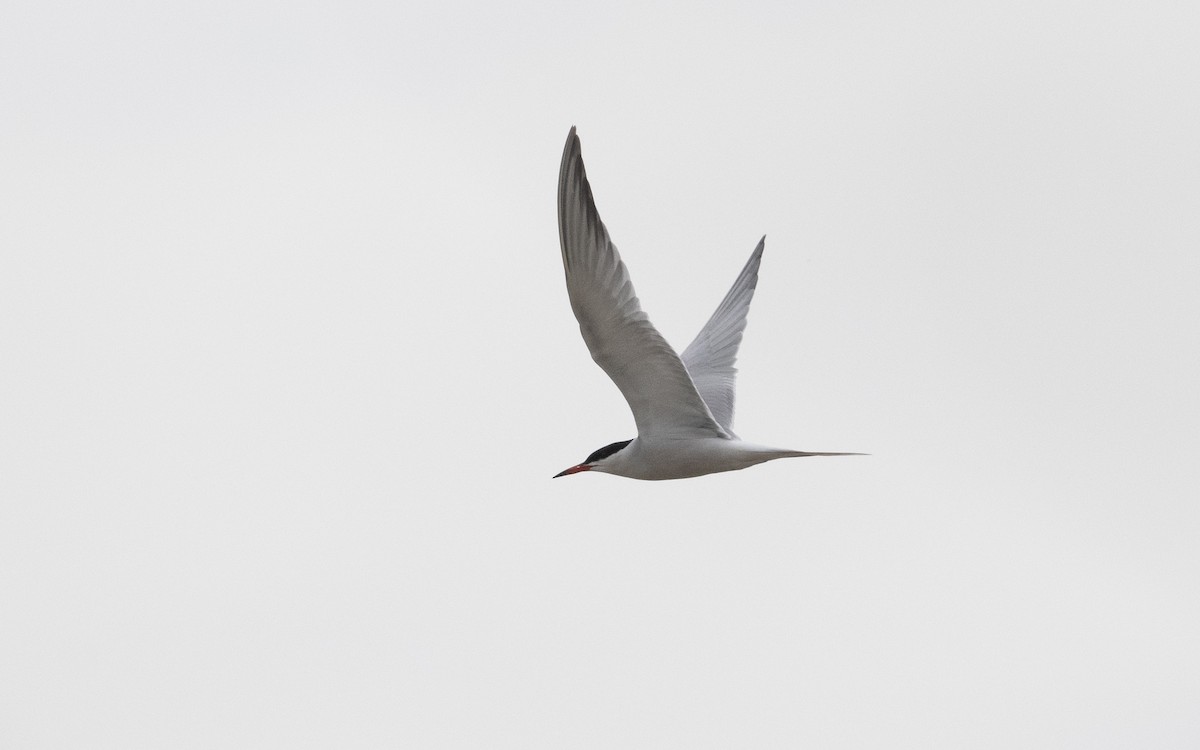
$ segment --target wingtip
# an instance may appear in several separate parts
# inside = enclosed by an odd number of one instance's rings
[[[581,144],[577,132],[576,126],[573,125],[570,130],[564,146],[563,163],[564,168],[569,159],[573,156],[578,156],[581,151]],[[563,173],[559,173],[561,178]]]
[[[747,268],[752,266],[757,267],[757,264],[763,254],[765,246],[765,234],[759,241],[752,252],[747,264]]]

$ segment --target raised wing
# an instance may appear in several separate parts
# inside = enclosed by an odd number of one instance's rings
[[[736,358],[746,324],[746,317],[756,287],[759,267],[765,243],[765,235],[757,245],[732,287],[698,335],[682,354],[682,358],[695,386],[717,422],[732,436],[732,424],[735,398]]]
[[[581,155],[580,141],[572,127],[565,146],[560,171],[558,199],[560,240],[569,299],[585,342],[597,364],[609,375],[626,399],[632,411],[640,437],[728,437],[706,407],[681,360],[642,312],[628,273],[597,212]]]

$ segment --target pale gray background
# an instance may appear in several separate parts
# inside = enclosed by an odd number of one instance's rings
[[[0,21],[0,732],[9,748],[352,747],[1190,748],[1200,743],[1200,490],[1200,304],[1200,11],[1194,2],[579,4],[495,3],[58,3],[6,2]],[[870,451],[872,458],[783,461],[737,473],[671,483],[551,475],[633,430],[621,396],[588,357],[566,303],[553,206],[562,141],[576,123],[599,205],[654,321],[677,347],[688,343],[764,232],[768,249],[743,351],[737,431],[755,441],[802,449]]]

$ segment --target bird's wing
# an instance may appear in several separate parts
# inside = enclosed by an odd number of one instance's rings
[[[565,145],[560,171],[558,201],[560,239],[569,299],[585,342],[597,364],[609,375],[629,403],[640,437],[728,437],[704,403],[678,355],[662,337],[641,309],[628,273],[597,212],[584,167],[579,139],[573,127]]]
[[[746,324],[746,318],[756,287],[759,267],[765,243],[765,236],[757,245],[732,287],[698,335],[682,354],[682,359],[698,391],[718,423],[731,435],[735,400],[736,358]]]

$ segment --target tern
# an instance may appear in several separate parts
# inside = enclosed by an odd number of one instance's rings
[[[616,384],[631,408],[637,429],[636,438],[612,443],[593,452],[586,460],[555,475],[559,477],[592,471],[645,480],[680,479],[747,468],[770,460],[789,457],[861,455],[856,453],[794,451],[742,442],[732,431],[736,370],[734,366],[756,284],[766,236],[761,239],[728,293],[693,342],[679,355],[671,348],[642,310],[625,265],[598,214],[582,160],[580,141],[573,126],[564,147],[558,185],[558,217],[561,249],[570,304],[592,358]]]

